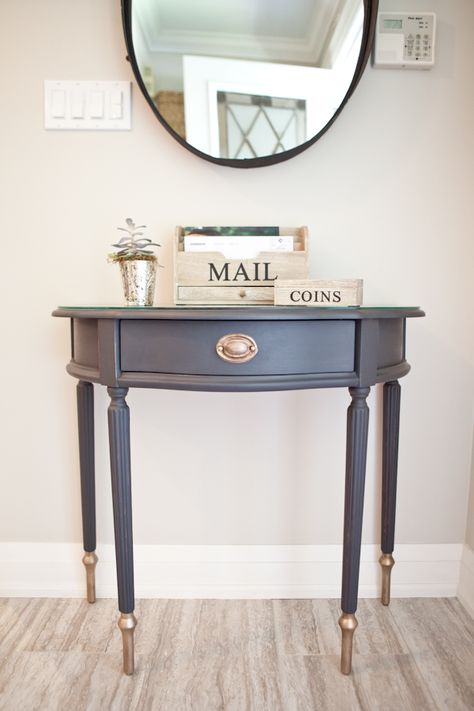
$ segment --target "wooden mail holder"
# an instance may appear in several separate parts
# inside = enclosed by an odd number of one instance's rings
[[[273,304],[275,279],[306,279],[308,272],[308,227],[290,228],[281,226],[280,234],[294,236],[294,250],[290,252],[261,252],[255,257],[241,260],[226,257],[218,252],[186,252],[184,248],[184,229],[179,225],[176,230],[174,257],[175,304],[254,305]]]

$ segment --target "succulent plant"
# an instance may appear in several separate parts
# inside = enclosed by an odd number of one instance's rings
[[[110,256],[114,260],[128,258],[156,258],[152,250],[146,248],[153,246],[162,246],[157,243],[152,242],[149,238],[143,236],[142,230],[146,228],[146,225],[137,226],[131,218],[126,218],[126,227],[117,227],[118,230],[128,233],[117,242],[111,246],[117,247],[119,251]]]

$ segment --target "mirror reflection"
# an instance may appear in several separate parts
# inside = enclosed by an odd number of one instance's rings
[[[274,155],[289,150],[313,138],[330,120],[341,104],[354,76],[361,46],[364,15],[363,0],[134,0],[132,7],[132,34],[135,56],[145,87],[162,117],[185,141],[205,153],[218,158],[245,159]]]

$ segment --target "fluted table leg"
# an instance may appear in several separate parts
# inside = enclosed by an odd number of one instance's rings
[[[130,449],[130,419],[129,410],[125,398],[129,388],[108,387],[111,400],[108,411],[109,436],[114,522],[119,609],[121,614],[118,623],[122,633],[123,649],[123,669],[126,674],[134,674],[134,629],[136,625],[134,614],[134,584],[132,518]]]
[[[83,540],[84,554],[82,560],[86,568],[87,598],[90,603],[96,602],[95,577],[95,567],[98,559],[95,552],[96,546],[96,517],[95,494],[95,458],[94,427],[94,393],[92,383],[80,380],[77,384],[77,404],[80,466]]]
[[[369,413],[366,400],[371,388],[360,388],[354,387],[349,389],[352,399],[347,415],[346,469],[343,559],[342,590],[341,602],[342,614],[339,621],[342,633],[341,664],[341,673],[350,674],[352,666],[352,651],[353,635],[358,623],[355,614],[357,606],[363,510]]]
[[[394,546],[398,457],[401,388],[398,381],[391,381],[384,384],[383,411],[383,445],[382,468],[382,539],[381,544],[382,554],[379,560],[382,570],[382,587],[381,600],[384,605],[388,605],[390,601],[390,585],[391,571],[394,564],[393,554]]]

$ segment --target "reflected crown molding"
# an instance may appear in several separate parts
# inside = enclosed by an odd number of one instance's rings
[[[328,50],[335,42],[330,42],[336,27],[342,23],[346,25],[352,20],[357,10],[362,7],[361,0],[321,0],[313,5],[298,28],[292,27],[288,16],[297,14],[295,5],[308,5],[304,0],[293,0],[288,4],[286,13],[279,8],[278,22],[273,19],[273,34],[260,32],[255,34],[238,32],[242,23],[238,21],[236,9],[227,8],[225,18],[214,19],[210,31],[183,27],[177,16],[168,18],[165,26],[162,9],[164,5],[156,0],[142,1],[134,7],[134,17],[139,24],[149,51],[161,53],[188,54],[280,62],[325,67],[334,52]],[[268,4],[267,0],[260,0],[262,5]]]

